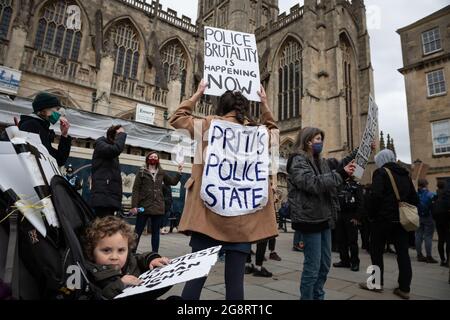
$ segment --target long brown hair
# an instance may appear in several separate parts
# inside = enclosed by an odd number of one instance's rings
[[[218,106],[216,110],[216,115],[223,116],[232,111],[236,111],[236,118],[240,124],[244,124],[245,120],[249,118],[249,102],[247,98],[243,96],[241,92],[237,91],[232,91],[228,90],[219,98],[219,102]]]
[[[302,129],[301,129],[297,136],[296,141],[294,144],[293,149],[292,148],[293,153],[308,152],[308,142],[312,141],[316,135],[320,134],[322,136],[322,140],[324,140],[325,136],[324,132],[321,129],[313,127],[306,127]]]
[[[161,158],[159,153],[155,151],[150,151],[152,152],[148,153],[145,159],[145,168],[148,169],[149,165],[148,166],[148,161],[149,157],[153,154],[156,154],[158,156],[159,162],[157,166],[158,171],[161,171],[162,169],[160,161],[161,161]]]

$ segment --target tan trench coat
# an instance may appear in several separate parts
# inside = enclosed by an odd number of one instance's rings
[[[195,160],[192,169],[192,175],[185,184],[186,194],[184,209],[179,226],[179,231],[188,234],[192,232],[196,232],[204,234],[216,240],[220,241],[237,243],[242,242],[255,242],[264,239],[270,238],[278,235],[275,210],[274,205],[274,196],[273,192],[269,192],[269,197],[267,205],[262,209],[254,213],[236,217],[224,217],[217,214],[208,209],[201,198],[200,193],[202,182],[203,168],[204,164],[195,164]],[[198,120],[192,116],[193,109],[195,105],[192,101],[188,100],[182,102],[180,106],[172,116],[169,121],[174,128],[188,130],[192,138],[194,138],[194,118],[197,126],[200,121],[203,137],[208,130],[213,119],[220,119],[229,121],[235,123],[237,123],[235,110],[222,117],[218,116],[209,116],[205,119]],[[277,127],[270,111],[262,106],[262,113],[261,122],[266,125],[269,130],[278,128]],[[208,141],[203,141],[202,145],[203,155]]]

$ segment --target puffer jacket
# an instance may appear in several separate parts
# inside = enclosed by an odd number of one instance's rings
[[[343,184],[344,180],[347,176],[342,166],[336,170],[332,171],[328,165],[328,161],[322,158],[320,160],[320,172],[312,158],[304,152],[301,153],[294,154],[290,157],[287,164],[288,180],[288,199],[291,210],[291,219],[293,223],[300,223],[317,224],[327,222],[332,223],[339,209],[339,204],[337,196],[337,187]]]
[[[165,201],[163,193],[163,183],[167,185],[177,185],[182,175],[178,173],[173,177],[169,176],[165,171],[160,168],[157,173],[154,180],[152,176],[148,170],[142,167],[137,174],[134,182],[132,196],[132,208],[141,207],[145,208],[144,209],[143,215],[165,215]]]
[[[122,207],[122,184],[121,169],[119,159],[120,154],[123,152],[127,135],[126,133],[119,133],[113,143],[102,137],[96,140],[95,145],[92,162],[92,177],[91,204],[92,208],[103,207],[113,208],[119,211]]]

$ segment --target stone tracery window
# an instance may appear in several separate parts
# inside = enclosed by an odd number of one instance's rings
[[[353,53],[351,46],[347,38],[344,34],[341,34],[340,39],[340,46],[342,53],[342,60],[344,83],[344,91],[346,106],[347,137],[348,146],[351,151],[354,147],[353,136],[353,102],[354,96],[353,89],[352,76],[354,65],[352,57],[353,57],[352,52]]]
[[[184,49],[178,40],[172,40],[165,45],[161,50],[161,57],[164,69],[165,74],[168,81],[179,80],[181,83],[181,99],[185,94],[186,88],[187,66],[187,56]]]
[[[67,59],[78,60],[82,36],[82,32],[66,28],[66,22],[68,18],[67,7],[76,3],[72,1],[62,0],[57,0],[49,3],[44,9],[40,19],[39,20],[35,40],[35,47],[40,50],[48,52]]]
[[[129,78],[136,79],[137,77],[140,54],[139,52],[140,46],[138,33],[129,21],[117,24],[111,31],[115,50],[115,67],[114,72],[119,75]]]
[[[8,35],[9,28],[12,15],[12,0],[0,0],[0,38],[2,39],[6,39]]]
[[[279,60],[279,74],[278,85],[279,89],[278,94],[278,120],[285,120],[299,117],[301,114],[301,105],[302,79],[302,49],[299,43],[293,40],[289,40],[283,47]]]

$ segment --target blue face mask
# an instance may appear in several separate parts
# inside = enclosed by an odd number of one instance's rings
[[[53,124],[57,123],[61,116],[62,115],[58,112],[55,111],[49,116],[48,121],[52,124]]]
[[[313,145],[312,143],[312,147],[313,153],[314,155],[318,155],[322,152],[323,148],[323,143],[314,143]]]

